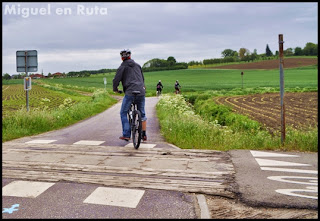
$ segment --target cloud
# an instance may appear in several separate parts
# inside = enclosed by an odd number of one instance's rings
[[[257,48],[258,53],[264,53],[267,44],[274,53],[278,48],[278,34],[284,34],[285,47],[304,47],[307,42],[317,43],[317,3],[231,3],[227,2],[215,3],[184,3],[180,2],[172,3],[114,3],[86,2],[64,3],[53,2],[37,3],[2,3],[3,9],[3,26],[2,30],[3,44],[3,72],[15,73],[15,54],[17,50],[38,50],[39,68],[49,72],[65,72],[84,69],[117,68],[121,62],[119,55],[119,51],[124,48],[130,48],[133,52],[133,56],[142,66],[144,62],[156,57],[165,59],[169,56],[173,56],[179,61],[187,62],[193,60],[199,61],[204,59],[221,57],[221,52],[225,49],[239,50],[242,46],[252,51]],[[45,11],[50,6],[50,14],[31,14],[31,8]],[[16,6],[16,14],[4,14],[6,5],[10,7]],[[27,7],[30,13],[28,17],[22,17],[21,11]],[[55,11],[59,9],[66,12],[60,16]],[[99,13],[106,7],[107,14]],[[17,14],[19,8],[21,14]]]

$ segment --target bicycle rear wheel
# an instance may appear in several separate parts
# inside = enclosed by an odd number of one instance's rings
[[[130,109],[128,111],[128,120],[131,128],[132,122],[132,116],[134,109],[133,103],[132,105],[131,103]]]
[[[132,130],[132,134],[133,144],[135,149],[138,149],[140,145],[142,136],[142,125],[141,114],[139,110],[135,110],[133,113],[133,120],[131,130]]]

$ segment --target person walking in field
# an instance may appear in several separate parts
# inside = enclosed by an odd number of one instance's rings
[[[178,81],[179,80],[176,80],[175,85],[175,92],[176,94],[180,93],[180,89],[181,87]]]
[[[120,66],[117,70],[116,74],[113,80],[113,91],[117,93],[122,93],[122,91],[119,91],[118,88],[120,81],[122,82],[123,90],[125,94],[122,103],[120,114],[122,126],[122,136],[119,137],[119,139],[129,141],[131,136],[131,131],[127,114],[132,102],[134,98],[133,91],[140,91],[140,94],[136,97],[137,109],[141,112],[142,124],[142,140],[145,141],[147,140],[146,129],[146,123],[147,119],[145,111],[145,91],[144,76],[140,65],[134,61],[131,57],[131,52],[128,48],[120,51],[120,55],[123,62],[122,62]]]
[[[161,84],[161,80],[160,79],[156,87],[157,89],[157,95],[158,97],[161,93],[163,88],[162,82]]]

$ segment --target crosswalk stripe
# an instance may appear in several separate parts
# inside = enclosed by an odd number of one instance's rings
[[[48,144],[56,141],[58,140],[32,140],[24,143],[39,143]]]
[[[289,162],[285,161],[269,160],[265,159],[255,158],[255,159],[261,168],[261,166],[312,166],[309,164],[305,164]]]
[[[18,197],[35,198],[45,191],[50,187],[54,185],[55,183],[46,182],[42,182],[22,181],[13,181],[7,185],[2,188],[2,196],[13,196]]]
[[[144,190],[131,189],[119,188],[99,187],[89,195],[83,202],[86,203],[105,205],[116,206],[121,207],[136,208],[141,199],[145,192]]]
[[[268,152],[258,151],[257,151],[250,150],[250,151],[254,158],[255,157],[300,157],[296,155],[283,154],[275,153]]]
[[[99,145],[105,142],[106,141],[99,141],[85,140],[80,140],[80,141],[73,143],[76,145],[80,144],[83,145]]]
[[[261,170],[270,171],[285,172],[301,173],[312,174],[318,174],[318,171],[314,170],[310,170],[296,169],[282,168],[266,167],[261,167]]]
[[[155,144],[151,144],[141,143],[139,147],[140,148],[153,148],[157,145]],[[125,147],[133,147],[133,143],[128,143],[130,144],[125,145]]]

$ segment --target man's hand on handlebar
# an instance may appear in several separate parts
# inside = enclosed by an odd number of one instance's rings
[[[122,94],[122,91],[117,89],[117,90],[113,92],[117,93]]]

